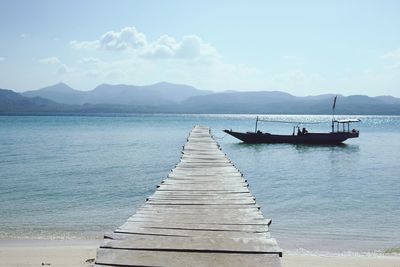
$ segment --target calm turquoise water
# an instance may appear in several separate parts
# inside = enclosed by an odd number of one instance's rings
[[[270,145],[245,145],[228,136],[222,139],[224,128],[247,131],[254,129],[254,116],[237,115],[130,115],[113,117],[53,116],[46,117],[32,116],[0,117],[0,238],[86,238],[101,237],[104,231],[110,231],[125,221],[145,200],[179,160],[181,148],[191,128],[196,124],[209,125],[225,152],[250,182],[250,188],[263,210],[265,216],[273,219],[272,234],[284,249],[292,251],[296,250],[340,252],[349,251],[362,252],[377,251],[400,246],[400,117],[375,116],[361,117],[362,122],[355,126],[361,130],[360,139],[348,140],[346,146],[309,146],[284,144]],[[278,120],[329,121],[330,116],[300,116],[272,115],[265,118]],[[261,123],[260,127],[264,132],[291,133],[291,124]],[[329,123],[307,126],[312,131],[329,131]]]

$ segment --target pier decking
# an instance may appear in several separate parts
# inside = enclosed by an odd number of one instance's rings
[[[183,149],[181,160],[140,209],[121,226],[111,234],[107,234],[97,252],[96,266],[231,266],[281,266],[279,257],[283,255],[275,240],[270,237],[269,228],[271,220],[264,218],[252,195],[249,191],[247,182],[220,149],[216,141],[212,138],[209,128],[196,126],[191,132]]]

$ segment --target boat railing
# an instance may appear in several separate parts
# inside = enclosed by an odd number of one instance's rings
[[[358,130],[354,129],[350,130],[350,124],[353,123],[359,122],[362,120],[358,119],[346,119],[340,120],[334,119],[333,118],[331,128],[332,126],[332,132],[348,132],[348,133],[352,132],[354,133],[358,133]],[[342,127],[339,126],[342,125]],[[336,131],[335,130],[336,127]]]

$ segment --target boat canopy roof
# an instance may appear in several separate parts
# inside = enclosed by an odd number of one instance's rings
[[[334,120],[334,122],[339,123],[347,123],[358,122],[362,121],[359,119],[342,119],[338,120]]]
[[[327,122],[325,121],[314,121],[309,122],[305,121],[289,121],[275,120],[271,120],[260,118],[257,115],[257,122],[264,122],[283,123],[287,123],[299,125],[304,124],[322,124]],[[333,119],[333,122],[342,124],[346,123],[350,123],[359,122],[362,120],[358,119]]]

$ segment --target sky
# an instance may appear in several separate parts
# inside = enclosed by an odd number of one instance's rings
[[[232,90],[244,91],[279,90],[299,96],[335,93],[346,95],[360,94],[373,96],[382,95],[400,96],[400,1],[372,0],[280,1],[232,0],[228,1],[190,0],[147,1],[121,0],[116,1],[94,0],[38,0],[34,1],[0,0],[0,88],[11,89],[18,92],[35,89],[63,82],[78,90],[90,90],[102,83],[117,84],[146,85],[164,81],[195,86],[200,89],[217,91]]]

